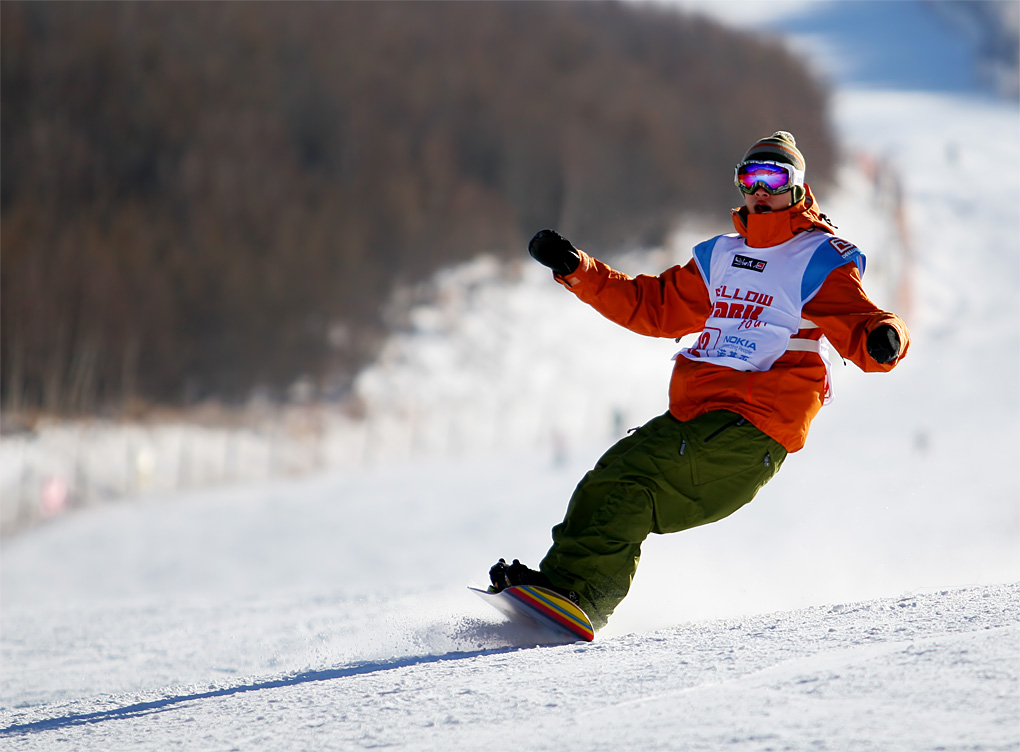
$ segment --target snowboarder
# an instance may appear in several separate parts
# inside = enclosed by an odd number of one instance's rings
[[[835,226],[820,210],[805,177],[805,161],[791,133],[779,131],[754,143],[735,167],[734,180],[744,204],[731,212],[736,231],[697,244],[691,261],[653,276],[630,277],[589,256],[553,230],[541,230],[529,241],[529,254],[554,272],[555,280],[607,318],[641,335],[676,338],[699,332],[696,342],[677,353],[669,387],[669,409],[612,446],[576,486],[562,522],[552,529],[553,544],[537,570],[501,559],[489,572],[493,591],[520,584],[545,586],[571,598],[600,629],[628,591],[638,563],[641,544],[650,533],[666,534],[721,520],[749,502],[777,472],[788,454],[802,449],[812,419],[831,396],[826,343],[865,371],[890,371],[906,353],[910,343],[908,329],[899,317],[876,307],[862,288],[865,257],[853,244],[835,235]]]

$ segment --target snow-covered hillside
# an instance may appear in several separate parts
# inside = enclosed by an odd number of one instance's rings
[[[823,208],[870,259],[866,284],[878,302],[903,312],[915,339],[909,358],[890,375],[867,375],[836,365],[836,401],[820,414],[808,443],[750,506],[720,524],[648,541],[633,591],[595,643],[523,650],[535,637],[511,626],[463,588],[501,555],[536,563],[576,481],[620,431],[662,411],[674,342],[638,338],[612,326],[558,288],[536,264],[499,267],[486,259],[440,275],[433,294],[410,308],[409,326],[358,385],[372,419],[372,443],[338,424],[321,460],[334,469],[295,479],[261,474],[227,488],[151,493],[71,514],[5,539],[0,554],[0,740],[10,750],[436,749],[1020,750],[1020,267],[1020,115],[1016,107],[967,91],[885,89],[843,71],[833,113],[849,158],[837,189],[820,197]],[[693,241],[726,225],[684,227],[671,249],[613,257],[629,273],[654,272],[683,259]],[[818,26],[805,50],[852,44],[841,27]],[[925,26],[930,35],[907,39],[917,56],[936,55],[944,33]],[[355,453],[370,463],[330,462]]]
[[[306,670],[241,677],[207,674],[202,682],[99,697],[5,713],[4,748],[24,750],[82,749],[337,750],[388,747],[421,750],[684,750],[712,752],[719,750],[1008,750],[1017,748],[1017,650],[1020,591],[1015,585],[911,595],[892,600],[830,605],[791,612],[686,624],[658,632],[584,644],[526,650],[495,647],[517,638],[510,629],[465,616],[458,625],[439,621],[434,630],[454,632],[456,653],[434,654],[426,652],[336,664],[322,661]]]

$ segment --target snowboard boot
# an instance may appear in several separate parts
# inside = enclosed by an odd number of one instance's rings
[[[533,570],[520,563],[516,558],[511,565],[507,565],[504,559],[500,558],[498,562],[490,569],[489,573],[491,584],[488,590],[493,593],[499,592],[509,587],[528,585],[546,588],[566,598],[575,604],[579,606],[579,598],[576,592],[553,586],[542,572]]]

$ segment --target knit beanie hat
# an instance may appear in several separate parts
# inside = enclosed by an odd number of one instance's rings
[[[759,140],[746,152],[741,161],[757,160],[778,162],[788,164],[799,170],[806,170],[806,164],[803,156],[796,146],[795,138],[791,133],[784,131],[777,131],[770,136]],[[806,194],[803,186],[795,186],[793,190],[793,204],[800,202]]]

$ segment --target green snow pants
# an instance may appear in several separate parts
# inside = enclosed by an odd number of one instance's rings
[[[553,544],[539,567],[554,586],[575,591],[596,629],[601,628],[628,591],[639,561],[641,544],[650,533],[662,534],[680,531],[722,519],[749,502],[775,474],[788,454],[783,447],[740,416],[727,411],[714,411],[682,423],[668,413],[653,419],[614,445],[583,478],[572,495],[563,522],[552,529]]]

